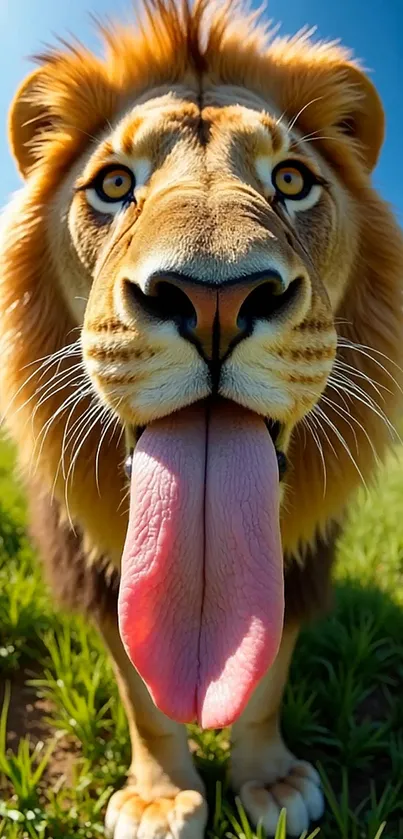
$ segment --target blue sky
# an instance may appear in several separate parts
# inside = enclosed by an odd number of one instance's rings
[[[380,163],[375,174],[376,184],[398,213],[400,221],[403,221],[402,169],[403,53],[403,0],[269,0],[269,16],[275,23],[280,22],[282,34],[294,32],[306,24],[318,26],[317,37],[334,39],[339,37],[345,45],[349,46],[371,71],[371,75],[382,97],[387,117],[387,137]],[[8,105],[18,84],[31,68],[27,56],[41,49],[44,43],[54,43],[55,35],[67,36],[72,33],[91,46],[96,44],[89,15],[91,11],[101,15],[129,17],[131,8],[130,0],[18,0],[0,0],[0,120],[2,128],[0,135],[0,207],[6,202],[8,195],[19,186],[19,179],[8,152],[5,127]]]

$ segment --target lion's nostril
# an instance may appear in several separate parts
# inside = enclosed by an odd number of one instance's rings
[[[149,302],[154,308],[154,312],[160,314],[161,319],[173,320],[181,324],[185,324],[190,328],[195,328],[197,321],[197,316],[196,311],[188,295],[181,289],[172,283],[165,281],[161,281],[156,283],[153,295],[148,295]]]
[[[299,295],[303,280],[298,278],[291,282],[285,290],[280,275],[262,283],[250,292],[242,304],[238,313],[237,322],[238,327],[243,330],[249,330],[257,320],[272,320],[281,313],[290,307],[290,306]]]
[[[196,310],[188,296],[185,292],[176,285],[167,281],[159,280],[147,289],[148,293],[144,293],[137,285],[130,282],[128,284],[128,291],[131,298],[145,311],[149,314],[163,321],[173,321],[179,325],[192,329],[196,327],[197,319]]]

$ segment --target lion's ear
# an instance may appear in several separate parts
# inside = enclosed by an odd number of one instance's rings
[[[338,121],[337,126],[343,133],[355,140],[358,145],[361,156],[370,172],[377,163],[384,139],[385,125],[384,112],[380,98],[375,87],[369,79],[359,68],[352,64],[347,64],[344,69],[345,81],[351,91],[351,109]]]
[[[368,172],[372,171],[377,162],[384,138],[384,113],[380,98],[373,84],[357,63],[353,61],[348,51],[334,43],[311,42],[309,33],[303,33],[292,39],[277,39],[269,49],[268,54],[271,64],[269,77],[272,85],[272,95],[279,107],[304,134],[312,135],[339,167],[357,168],[357,162]]]
[[[27,77],[18,90],[10,108],[8,125],[10,146],[21,175],[26,179],[36,164],[56,150],[60,162],[63,156],[65,166],[92,136],[106,126],[118,107],[120,92],[119,86],[111,82],[107,66],[94,55],[79,45],[64,44],[64,49],[51,51],[36,57],[41,66]]]
[[[40,104],[39,95],[39,82],[43,68],[39,68],[31,73],[23,82],[19,88],[10,107],[8,122],[9,141],[12,153],[16,161],[19,171],[23,178],[26,178],[36,159],[35,154],[35,141],[51,124],[50,115],[46,113],[44,106]]]

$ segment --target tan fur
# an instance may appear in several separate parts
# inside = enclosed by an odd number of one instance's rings
[[[184,731],[157,712],[126,658],[113,619],[121,554],[128,524],[122,424],[142,425],[211,393],[207,367],[195,348],[171,327],[148,318],[130,291],[130,283],[142,287],[152,270],[175,270],[206,283],[223,280],[216,303],[226,315],[225,281],[275,266],[298,291],[280,321],[260,324],[222,363],[220,394],[282,423],[282,448],[287,449],[290,466],[282,501],[281,521],[286,570],[286,628],[279,658],[234,731],[234,777],[238,787],[249,780],[271,784],[289,772],[292,780],[277,791],[281,801],[297,789],[318,808],[317,778],[288,753],[277,732],[278,708],[299,621],[327,600],[335,532],[354,489],[373,474],[376,458],[383,456],[399,401],[403,347],[401,306],[403,238],[390,210],[372,188],[370,177],[380,151],[384,130],[382,106],[372,84],[341,46],[311,43],[306,35],[274,40],[230,3],[216,12],[208,0],[177,6],[173,0],[145,0],[142,19],[134,30],[101,27],[107,53],[101,61],[77,43],[38,57],[39,68],[24,82],[12,105],[9,123],[10,144],[26,185],[5,210],[0,239],[0,398],[8,429],[17,444],[21,470],[33,487],[32,520],[63,598],[93,612],[112,653],[132,735],[134,785],[110,801],[109,819],[131,818],[149,839],[172,823],[190,826],[187,836],[201,838],[206,815],[201,783],[188,758]],[[308,209],[284,215],[273,202],[270,167],[287,158],[300,160],[327,182]],[[92,210],[85,186],[106,162],[131,166],[137,178],[136,202],[113,220]],[[271,824],[274,803],[260,787],[242,797],[249,812]],[[245,775],[245,753],[256,759]],[[296,836],[303,830],[294,810]]]

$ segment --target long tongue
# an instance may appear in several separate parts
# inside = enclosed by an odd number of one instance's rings
[[[279,501],[277,461],[273,443],[261,417],[232,403],[221,402],[211,406],[195,405],[151,424],[144,432],[134,451],[129,524],[123,556],[119,608],[120,631],[128,656],[144,680],[156,705],[167,715],[181,722],[197,721],[206,729],[232,724],[242,711],[255,687],[275,659],[281,637],[284,605],[282,560],[279,527]]]

